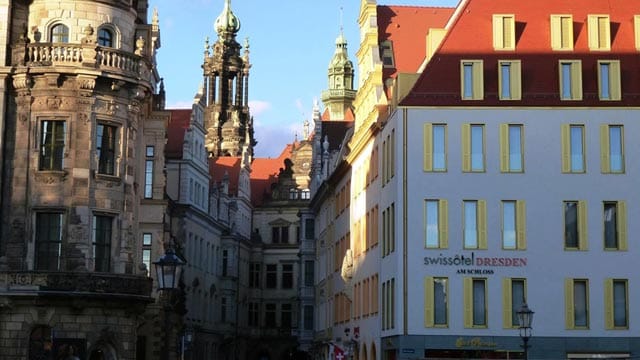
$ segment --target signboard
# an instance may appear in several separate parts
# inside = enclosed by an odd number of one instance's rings
[[[429,267],[438,266],[452,266],[459,267],[457,274],[484,275],[489,275],[494,274],[495,269],[507,267],[511,268],[518,267],[526,267],[529,260],[525,257],[477,257],[475,253],[471,252],[470,254],[458,254],[451,256],[446,256],[441,253],[437,256],[427,256],[423,258],[424,265]]]

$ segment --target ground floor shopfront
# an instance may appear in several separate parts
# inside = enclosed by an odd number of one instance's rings
[[[517,336],[510,337],[490,336],[436,336],[408,335],[382,338],[381,344],[382,350],[382,360],[410,360],[423,359],[427,360],[444,359],[525,359],[521,339]],[[631,359],[640,357],[640,338],[586,337],[533,337],[529,340],[528,359],[547,359],[551,360],[568,359]]]

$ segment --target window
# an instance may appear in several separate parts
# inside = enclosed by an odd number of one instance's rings
[[[618,60],[598,60],[598,77],[599,99],[602,100],[621,100],[620,64]]]
[[[526,237],[525,206],[525,202],[521,200],[517,201],[502,201],[502,237],[503,249],[523,250],[526,249]]]
[[[484,141],[484,125],[480,124],[462,124],[461,137],[462,135],[462,172],[481,172],[485,170]]]
[[[583,125],[563,124],[561,125],[562,159],[562,173],[584,173],[586,170],[585,166],[584,147],[584,139],[585,133]]]
[[[589,327],[589,315],[588,280],[584,279],[565,279],[565,321],[567,329],[585,329]]]
[[[482,278],[464,278],[463,282],[464,286],[464,325],[466,328],[481,327],[487,327],[486,286],[486,279]]]
[[[229,257],[229,253],[226,249],[222,251],[222,276],[226,276],[228,275]]]
[[[304,265],[304,286],[309,287],[313,287],[314,285],[314,267],[315,265],[313,260],[305,260]]]
[[[304,189],[302,190],[300,195],[302,200],[309,200],[310,198],[310,190],[308,189]]]
[[[383,67],[387,68],[391,68],[395,67],[394,62],[393,43],[391,41],[387,40],[383,42],[382,42],[380,47],[381,49],[381,56],[383,64]]]
[[[486,201],[482,200],[471,200],[469,201],[463,201],[463,211],[464,227],[463,231],[464,245],[465,249],[487,249],[486,224]]]
[[[582,100],[582,77],[581,60],[559,60],[559,66],[560,96],[561,100]]]
[[[501,153],[500,162],[501,172],[524,172],[523,141],[523,125],[504,124],[500,124],[500,147]]]
[[[153,181],[154,159],[153,161],[154,153],[154,146],[147,146],[146,149],[145,173],[145,179],[144,198],[153,198]]]
[[[602,173],[624,173],[625,169],[624,152],[624,147],[623,126],[619,125],[612,125],[602,124],[600,130],[601,152],[601,169]]]
[[[271,328],[275,328],[276,326],[276,304],[274,303],[269,303],[265,304],[265,327]]]
[[[39,167],[40,170],[63,170],[63,165],[66,131],[66,121],[43,120],[41,124],[40,156]]]
[[[626,329],[629,327],[628,318],[628,283],[626,279],[605,279],[605,325],[606,329]]]
[[[425,278],[425,327],[446,327],[448,324],[448,278],[430,277]]]
[[[143,233],[142,254],[142,261],[146,266],[147,272],[149,276],[151,269],[151,262],[152,240],[152,234],[150,233]]]
[[[627,251],[627,224],[626,203],[623,201],[604,201],[604,248],[607,250],[614,250]]]
[[[551,25],[551,46],[552,50],[573,50],[574,39],[573,38],[573,21],[571,15],[551,15],[550,21]]]
[[[309,240],[313,240],[314,239],[315,231],[315,223],[314,219],[305,219],[305,239]]]
[[[395,251],[395,204],[390,204],[392,205],[383,211],[383,220],[382,229],[383,243],[382,248],[384,257]]]
[[[113,216],[95,215],[93,218],[92,244],[93,248],[94,271],[99,272],[106,272],[110,271],[110,256],[111,252],[112,230]]]
[[[483,60],[461,60],[461,96],[463,100],[482,100],[484,96],[483,73]]]
[[[589,50],[596,51],[610,50],[611,41],[610,28],[610,21],[608,15],[588,15],[588,40]]]
[[[51,29],[51,42],[54,43],[65,43],[69,42],[69,31],[68,27],[62,24],[55,24]]]
[[[424,171],[446,171],[447,158],[446,157],[446,138],[447,134],[446,129],[446,125],[442,124],[434,124],[428,123],[424,125]]]
[[[260,268],[261,264],[256,262],[251,262],[249,265],[249,287],[252,288],[259,288],[260,280]]]
[[[314,329],[314,309],[312,305],[305,305],[303,309],[303,319],[304,323],[303,325],[303,329],[309,331]]]
[[[447,200],[425,200],[425,248],[448,248],[448,204]]]
[[[515,24],[514,15],[499,15],[493,14],[493,42],[494,50],[515,50]]]
[[[221,299],[220,314],[220,322],[224,323],[227,319],[227,299],[226,297],[222,297]]]
[[[564,245],[565,249],[574,250],[587,250],[587,216],[586,201],[564,201],[563,205],[564,207]]]
[[[382,330],[387,330],[395,328],[395,318],[394,314],[395,308],[395,279],[391,279],[383,282],[382,287]]]
[[[521,100],[521,64],[520,60],[498,60],[499,72],[499,96],[500,100]]]
[[[98,38],[97,38],[99,46],[112,47],[113,47],[113,33],[109,30],[104,28],[100,28],[98,31]]]
[[[98,160],[98,171],[100,174],[115,175],[115,165],[116,143],[116,127],[103,124],[98,124],[97,129],[96,149]]]
[[[277,265],[275,264],[267,264],[266,267],[266,282],[265,287],[269,289],[275,289],[277,286]]]
[[[248,325],[251,326],[259,326],[259,303],[255,302],[249,302],[248,307]]]
[[[281,243],[284,244],[288,244],[289,242],[289,226],[273,226],[272,229],[272,243],[275,244]]]
[[[293,265],[291,264],[283,264],[282,267],[282,288],[285,289],[289,289],[293,288]]]
[[[526,301],[526,283],[525,279],[509,278],[503,278],[503,328],[509,329],[510,328],[516,328],[519,326],[519,322],[517,312]]]
[[[63,228],[63,217],[61,213],[36,213],[35,250],[35,270],[61,270],[61,252]]]
[[[282,328],[289,329],[292,327],[292,306],[290,303],[286,303],[281,305],[281,321],[280,325]]]

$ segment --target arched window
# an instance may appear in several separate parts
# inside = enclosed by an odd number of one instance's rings
[[[69,42],[69,30],[67,26],[63,24],[55,24],[51,29],[51,42],[56,43],[65,43]]]
[[[98,44],[101,46],[109,47],[113,47],[113,34],[111,30],[104,28],[102,28],[98,30]]]

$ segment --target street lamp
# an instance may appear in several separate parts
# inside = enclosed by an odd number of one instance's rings
[[[528,347],[529,349],[528,341],[531,336],[532,329],[533,311],[529,309],[528,305],[524,302],[520,309],[516,313],[518,318],[519,324],[519,334],[523,342],[522,346],[524,350],[524,359],[527,360],[528,358]]]
[[[156,270],[157,288],[159,294],[159,298],[162,299],[163,306],[165,313],[165,325],[164,323],[165,337],[163,343],[162,359],[169,359],[174,357],[170,357],[173,340],[171,336],[172,330],[170,318],[171,311],[174,310],[175,305],[173,300],[176,290],[178,290],[178,285],[182,270],[182,267],[186,262],[177,256],[172,248],[170,247],[165,250],[165,254],[158,259],[154,264]]]

